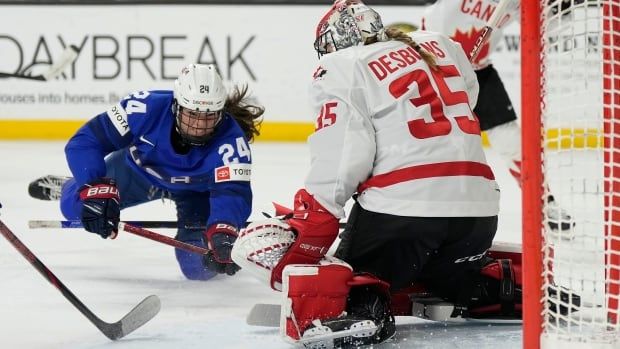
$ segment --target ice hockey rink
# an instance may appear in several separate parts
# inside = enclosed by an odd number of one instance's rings
[[[107,339],[50,284],[4,239],[0,237],[0,332],[1,348],[109,348],[117,349],[140,348],[156,349],[165,348],[262,348],[266,349],[293,348],[280,338],[276,328],[252,327],[245,324],[245,317],[254,303],[276,303],[280,295],[242,270],[233,277],[218,276],[208,282],[186,281],[178,269],[172,247],[123,232],[116,240],[104,240],[81,229],[29,229],[26,222],[37,219],[62,220],[57,202],[46,202],[29,198],[27,191],[28,183],[37,177],[48,174],[70,175],[63,153],[64,142],[16,142],[2,141],[0,145],[0,203],[0,218],[74,294],[105,322],[116,322],[149,294],[159,295],[163,308],[155,318],[123,339],[113,342]],[[253,144],[253,182],[254,198],[252,220],[263,218],[261,212],[273,212],[270,202],[275,201],[290,206],[295,191],[300,188],[309,165],[308,147],[301,143],[257,143]],[[373,348],[518,348],[522,346],[521,325],[448,325],[409,318],[399,317],[397,334],[394,339]],[[498,156],[491,149],[487,149],[487,156],[502,190],[501,211],[496,241],[520,242],[520,190]],[[123,220],[171,220],[175,218],[174,205],[169,202],[157,201],[125,210],[120,215]],[[174,237],[174,230],[152,229]]]

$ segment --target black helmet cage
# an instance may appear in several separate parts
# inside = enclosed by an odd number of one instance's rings
[[[221,122],[223,114],[222,110],[211,112],[206,112],[185,108],[179,105],[175,99],[172,106],[172,111],[175,118],[175,129],[185,143],[195,146],[204,146],[210,139]],[[212,117],[216,119],[212,126],[199,128],[183,121],[182,113],[190,119],[203,119]],[[198,130],[202,132],[187,132],[182,130]],[[199,136],[191,133],[197,133],[204,134]]]

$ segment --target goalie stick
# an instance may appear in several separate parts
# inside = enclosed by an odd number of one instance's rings
[[[522,323],[522,319],[501,317],[489,318],[466,317],[460,316],[461,312],[455,310],[455,305],[433,296],[423,286],[419,285],[391,294],[391,307],[394,316],[411,316],[426,320],[436,321],[449,324],[465,324],[469,323],[501,325],[513,325]],[[593,317],[590,313],[583,311],[587,309],[593,314],[602,305],[589,302],[583,302],[580,296],[563,287],[552,285],[547,291],[556,304],[551,304],[552,313],[557,312],[565,316],[576,312],[578,308],[568,309],[569,304],[581,305],[578,316],[583,319]],[[280,316],[281,306],[277,304],[270,304],[258,303],[253,306],[246,318],[246,324],[253,326],[278,327],[280,323]],[[494,242],[488,253],[489,257],[496,259],[509,259],[521,265],[522,249],[520,244],[505,242]]]
[[[392,313],[396,316],[412,316],[423,319],[448,323],[468,323],[505,324],[520,324],[522,319],[498,319],[494,318],[486,319],[470,318],[458,316],[454,304],[449,303],[435,297],[431,294],[424,287],[418,286],[391,294]],[[246,324],[253,326],[278,327],[280,320],[280,312],[281,308],[279,304],[268,304],[260,303],[253,306],[246,318]],[[492,248],[487,252],[489,256],[496,259],[501,258],[508,258],[514,261],[521,263],[521,245],[507,242],[494,242]]]
[[[13,233],[0,219],[0,232],[30,263],[38,272],[60,291],[65,298],[72,304],[92,323],[107,337],[112,340],[116,340],[122,338],[143,325],[154,317],[159,312],[161,305],[159,298],[154,295],[149,296],[144,299],[120,320],[113,323],[108,323],[102,320],[98,317],[83,303],[53,274],[51,270],[44,265]]]
[[[520,1],[512,0],[500,0],[491,16],[482,30],[475,43],[468,55],[470,62],[473,62],[476,58],[484,45],[489,40],[494,29],[498,28],[502,23],[506,14],[510,11],[514,9],[515,4],[520,4]]]
[[[48,81],[60,76],[66,68],[68,66],[74,62],[78,55],[78,49],[75,45],[71,45],[66,47],[58,60],[54,63],[42,74],[33,76],[27,73],[28,70],[34,66],[34,63],[24,69],[20,72],[14,73],[4,73],[0,72],[0,78],[18,78],[41,81]]]
[[[405,298],[401,297],[404,293],[392,294],[392,310],[395,316],[412,316],[417,318],[451,324],[462,324],[466,323],[504,325],[515,325],[522,324],[522,319],[501,317],[491,318],[461,317],[454,304],[445,301],[437,297],[434,297],[421,289],[415,290]],[[578,318],[594,321],[594,313],[603,306],[588,302],[582,302],[579,296],[573,294],[564,288],[550,287],[548,291],[551,297],[559,300],[560,306],[551,304],[549,316],[554,317],[554,313],[558,312],[564,316],[572,315],[579,310]],[[251,326],[276,327],[280,326],[281,305],[276,304],[256,303],[246,317],[246,323]],[[581,308],[568,309],[568,304],[580,304]]]
[[[454,304],[449,303],[436,298],[429,297],[420,299],[412,302],[412,306],[410,313],[404,314],[399,314],[399,316],[411,316],[426,320],[436,321],[446,323],[462,324],[465,323],[488,324],[505,325],[521,325],[522,319],[498,319],[486,318],[482,319],[457,316],[453,316],[455,308]],[[252,308],[246,318],[246,323],[251,326],[270,327],[280,327],[281,305],[277,304],[257,303]]]

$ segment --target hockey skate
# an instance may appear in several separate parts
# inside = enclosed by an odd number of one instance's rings
[[[573,228],[575,225],[571,215],[569,215],[567,211],[560,207],[551,194],[547,198],[547,203],[545,207],[545,219],[549,228],[550,228],[549,233],[553,238],[559,238],[565,240],[572,240],[574,237]]]
[[[31,182],[28,187],[28,191],[30,196],[37,199],[50,201],[59,200],[61,196],[61,191],[63,184],[71,178],[71,177],[48,175],[37,179]]]

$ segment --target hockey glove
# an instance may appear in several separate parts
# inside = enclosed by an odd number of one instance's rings
[[[339,230],[339,223],[337,218],[327,210],[318,202],[304,188],[295,193],[294,206],[292,218],[285,220],[297,234],[295,241],[274,268],[271,275],[271,287],[276,290],[281,289],[282,277],[282,271],[286,265],[293,264],[317,264],[325,255],[336,238]]]
[[[113,179],[107,178],[102,178],[82,186],[79,191],[80,198],[83,203],[81,220],[85,230],[99,235],[104,239],[109,237],[113,239],[117,236],[118,228],[118,224],[120,220],[120,199],[118,190]]]
[[[210,226],[204,233],[203,238],[210,251],[204,255],[204,264],[207,269],[215,272],[232,276],[241,268],[231,260],[231,254],[232,248],[237,238],[237,229],[231,225],[223,223],[218,223]]]

